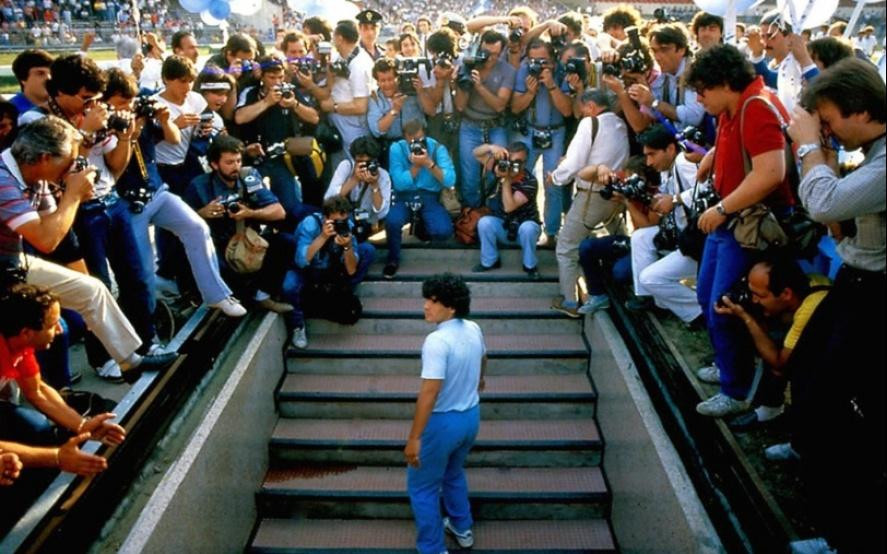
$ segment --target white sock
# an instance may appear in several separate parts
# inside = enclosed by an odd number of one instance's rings
[[[258,302],[260,302],[270,298],[269,294],[261,290],[257,290],[254,295],[254,300]]]
[[[773,419],[781,415],[784,411],[784,404],[777,407],[762,406],[756,407],[755,411],[758,421],[765,422]]]
[[[122,372],[133,368],[138,366],[142,361],[142,357],[134,352],[129,356],[118,363]]]

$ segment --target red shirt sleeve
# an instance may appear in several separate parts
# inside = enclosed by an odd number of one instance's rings
[[[751,100],[745,108],[744,123],[742,130],[744,146],[750,159],[764,153],[776,150],[782,151],[785,146],[785,140],[780,123],[773,111],[761,100]]]
[[[35,356],[34,348],[29,348],[23,352],[21,361],[15,366],[16,374],[16,380],[21,380],[30,378],[40,373],[40,368]]]

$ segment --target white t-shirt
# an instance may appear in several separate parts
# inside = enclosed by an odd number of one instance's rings
[[[440,323],[435,331],[427,336],[422,347],[422,370],[421,375],[422,379],[443,380],[442,385],[432,412],[465,411],[477,405],[479,401],[478,388],[482,360],[485,353],[484,337],[480,327],[473,321],[455,318]]]
[[[144,60],[144,67],[139,78],[139,87],[143,89],[147,89],[151,91],[157,91],[163,87],[162,72],[162,67],[163,61],[152,57],[146,57]],[[128,71],[131,73],[131,66]]]
[[[107,166],[104,156],[115,149],[118,143],[118,138],[112,134],[101,142],[94,145],[88,153],[87,158],[90,164],[96,167],[99,171],[99,177],[95,183],[95,198],[101,198],[107,195],[115,184],[116,180]]]
[[[331,97],[335,103],[349,102],[356,98],[369,97],[376,88],[376,83],[372,75],[372,71],[374,63],[372,59],[366,51],[358,47],[359,52],[349,64],[350,74],[349,78],[336,77],[331,90]],[[334,113],[329,116],[343,135],[343,139],[349,144],[354,137],[369,133],[365,115],[343,115]]]
[[[184,162],[193,132],[197,125],[181,129],[181,141],[177,144],[172,144],[166,141],[159,142],[156,147],[156,163],[166,165],[176,165]],[[159,94],[153,97],[168,107],[170,111],[170,120],[173,121],[184,113],[201,114],[207,106],[206,100],[197,92],[189,91],[183,104],[177,105],[166,99],[162,98]]]
[[[373,195],[372,190],[368,188],[361,199],[361,191],[363,187],[360,183],[352,189],[348,197],[352,204],[356,204],[360,200],[358,207],[368,211],[371,223],[375,223],[386,217],[390,207],[391,187],[391,181],[388,172],[380,167],[378,182],[383,201],[381,208],[377,210],[373,203]],[[323,200],[331,198],[339,194],[345,182],[350,176],[353,170],[353,162],[348,159],[341,161],[332,177]]]

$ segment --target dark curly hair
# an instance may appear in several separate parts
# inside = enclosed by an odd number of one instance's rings
[[[868,113],[872,120],[881,123],[887,122],[887,89],[875,66],[868,62],[853,57],[841,60],[824,71],[802,92],[801,105],[810,110],[817,108],[821,102],[828,101],[835,105],[845,119],[853,114]]]
[[[470,312],[470,290],[462,277],[451,273],[436,274],[422,282],[422,290],[423,298],[435,301],[447,307],[455,310],[455,318],[466,318]]]
[[[42,330],[45,325],[46,315],[53,303],[58,302],[58,298],[48,290],[30,284],[16,284],[8,289],[0,292],[0,333],[5,337],[12,337],[18,335],[23,329]]]
[[[50,95],[55,96],[60,92],[69,95],[76,95],[83,88],[92,93],[102,93],[107,85],[107,78],[104,71],[90,58],[76,54],[56,58],[50,67],[51,78],[46,82],[46,88]]]
[[[364,135],[354,140],[349,147],[349,151],[352,157],[355,158],[359,155],[366,155],[373,159],[379,159],[382,153],[380,144],[371,135]]]
[[[685,78],[685,83],[690,87],[698,91],[725,85],[735,92],[742,92],[753,82],[756,76],[754,68],[745,56],[734,46],[727,44],[719,44],[699,53],[687,72]]]

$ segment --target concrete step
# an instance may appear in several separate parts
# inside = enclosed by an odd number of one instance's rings
[[[433,261],[439,263],[448,263],[459,264],[469,269],[480,261],[480,249],[432,248],[410,248],[401,250],[401,264],[416,261]],[[520,269],[522,264],[522,252],[518,249],[499,249],[499,259],[504,267],[515,267]],[[548,249],[537,249],[537,257],[541,263],[553,263],[555,259],[555,251]],[[388,251],[385,246],[376,246],[376,259],[385,262]]]
[[[370,335],[374,334],[406,336],[411,335],[420,335],[424,337],[435,329],[436,325],[424,321],[420,306],[419,319],[362,317],[355,325],[344,325],[323,319],[310,319],[306,327],[310,337],[314,334]],[[567,334],[581,336],[581,320],[562,317],[555,319],[511,318],[478,318],[472,317],[471,320],[477,323],[486,335],[507,335]]]
[[[357,375],[420,375],[421,367],[418,349],[414,356],[398,357],[375,357],[369,358],[359,354],[354,357],[313,357],[307,355],[289,360],[287,366],[288,372],[300,374]],[[586,375],[588,366],[587,352],[574,357],[557,358],[553,359],[528,357],[520,358],[490,357],[487,363],[486,376],[504,375],[557,375],[581,373]]]
[[[270,441],[271,455],[276,467],[283,467],[294,462],[322,464],[399,465],[404,462],[402,453],[412,420],[334,419],[281,419],[277,422]],[[596,423],[592,420],[569,419],[544,421],[522,419],[482,421],[477,438],[467,461],[468,466],[533,467],[582,467],[599,465],[603,444]]]
[[[310,554],[321,553],[378,554],[415,554],[415,528],[411,520],[262,519],[249,550],[254,553],[271,553]],[[522,521],[477,521],[474,527],[475,545],[471,551],[478,554],[495,553],[499,554],[520,553],[609,553],[618,551],[608,523],[605,519],[554,521],[526,520]],[[457,545],[448,537],[448,546],[453,552],[458,551]]]
[[[324,465],[271,470],[267,474],[257,501],[261,517],[411,519],[412,515],[407,492],[404,467],[331,466]],[[608,514],[610,496],[601,469],[597,467],[563,468],[475,468],[466,469],[473,518],[478,520],[525,519],[551,519],[568,520],[604,517]]]
[[[559,293],[558,285],[550,282],[499,282],[473,281],[469,280],[468,284],[472,294],[472,309],[474,305],[474,301],[483,298],[492,298],[513,297],[530,298],[534,297],[551,299]],[[362,300],[370,297],[409,298],[422,299],[422,283],[413,281],[409,282],[394,281],[374,281],[362,283],[357,290]]]
[[[309,323],[308,330],[309,347],[296,353],[293,357],[326,358],[351,357],[375,358],[403,357],[414,358],[420,354],[425,334],[398,335],[370,334],[326,334],[314,332]],[[511,333],[502,335],[496,334],[484,334],[488,357],[513,358],[574,358],[588,355],[587,347],[578,331],[574,334],[548,334],[521,335]],[[423,329],[426,334],[431,329]]]
[[[413,416],[420,378],[416,375],[332,375],[322,374],[287,374],[278,394],[278,407],[281,417],[347,419],[361,418],[395,419],[409,419]],[[513,419],[530,417],[560,419],[593,417],[595,395],[585,374],[561,375],[516,375],[490,376],[485,379],[486,387],[481,394],[481,416],[484,421],[491,419]]]
[[[518,297],[488,297],[472,298],[470,318],[526,318],[563,320],[564,316],[551,308],[551,297],[516,296]],[[420,319],[424,318],[422,309],[423,301],[421,295],[416,297],[361,297],[363,308],[363,318],[405,318]]]
[[[479,259],[467,260],[458,260],[418,259],[413,257],[403,256],[398,271],[394,278],[399,281],[421,281],[433,275],[446,272],[462,275],[466,280],[477,281],[531,282],[526,272],[523,271],[520,262],[505,264],[499,269],[476,273],[471,271]],[[538,267],[542,282],[556,282],[558,273],[557,265],[554,259],[539,259]],[[384,280],[382,273],[385,263],[384,255],[377,255],[375,262],[371,265],[367,280],[372,281]]]

